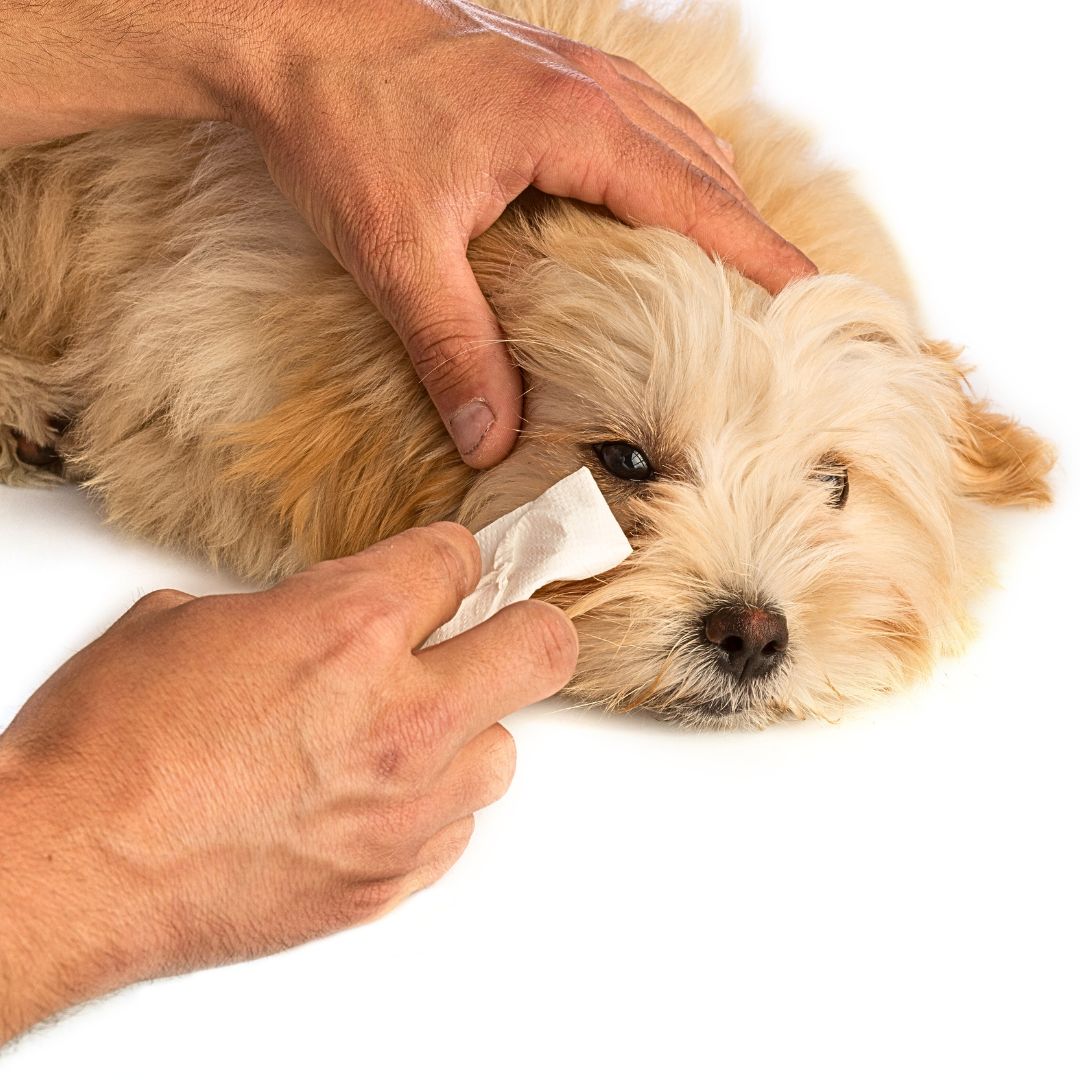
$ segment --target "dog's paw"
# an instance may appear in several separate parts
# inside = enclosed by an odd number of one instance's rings
[[[13,428],[0,428],[0,481],[11,486],[40,486],[62,482],[63,459],[56,447],[44,442],[36,442]]]

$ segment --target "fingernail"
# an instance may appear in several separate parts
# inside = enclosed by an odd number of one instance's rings
[[[475,399],[462,406],[452,414],[449,420],[449,430],[461,455],[466,457],[476,451],[495,422],[494,414],[484,399]]]

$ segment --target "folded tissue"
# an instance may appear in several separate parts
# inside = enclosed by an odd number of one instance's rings
[[[476,534],[482,561],[481,577],[477,587],[461,604],[457,613],[425,642],[425,647],[440,643],[479,624],[506,606],[528,598],[543,586],[555,581],[581,580],[601,574],[623,562],[633,551],[588,469],[584,467],[555,484],[536,499],[499,518]]]

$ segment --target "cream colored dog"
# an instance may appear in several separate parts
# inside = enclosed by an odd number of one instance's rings
[[[843,175],[816,164],[805,136],[750,97],[751,76],[731,11],[711,9],[661,22],[609,0],[504,0],[504,11],[635,60],[734,144],[744,187],[766,220],[816,261],[823,274],[772,297],[670,231],[630,228],[559,200],[524,199],[471,247],[471,260],[529,383],[526,433],[507,462],[482,475],[463,466],[396,338],[271,183],[251,136],[227,125],[143,125],[0,154],[0,476],[11,484],[55,480],[41,447],[55,447],[64,476],[87,485],[116,524],[267,580],[414,525],[450,517],[477,529],[587,463],[636,549],[629,561],[605,579],[552,588],[546,597],[575,615],[583,647],[572,694],[612,708],[647,706],[684,723],[760,723],[782,715],[829,715],[907,683],[968,635],[967,605],[989,577],[986,504],[1045,504],[1052,453],[1035,435],[970,398],[954,349],[922,336],[911,294],[892,243]]]

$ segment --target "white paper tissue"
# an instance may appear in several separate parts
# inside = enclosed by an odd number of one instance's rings
[[[447,640],[479,624],[512,603],[526,599],[543,586],[559,580],[580,580],[601,574],[625,560],[633,551],[588,469],[583,467],[545,491],[541,496],[494,521],[475,535],[482,557],[482,576],[476,589],[462,603],[456,615],[425,642],[425,647]]]

